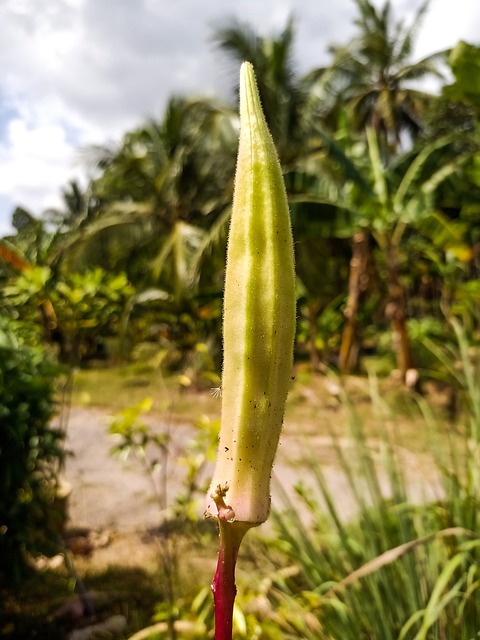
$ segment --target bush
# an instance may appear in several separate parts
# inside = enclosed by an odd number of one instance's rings
[[[63,457],[63,433],[51,427],[50,423],[54,412],[54,384],[59,371],[50,361],[42,348],[30,346],[15,336],[11,328],[4,319],[0,324],[0,556],[2,560],[0,567],[0,584],[13,584],[19,581],[27,568],[26,559],[28,554],[48,553],[55,551],[54,535],[55,517],[51,507],[55,493],[58,470]]]
[[[372,404],[376,418],[376,429],[364,422],[345,395],[343,399],[349,410],[347,436],[338,437],[332,428],[332,445],[341,479],[339,485],[331,483],[318,461],[317,455],[309,442],[304,458],[308,471],[290,499],[285,492],[285,512],[272,514],[277,536],[273,543],[284,556],[265,579],[256,583],[244,607],[248,629],[262,628],[262,640],[304,639],[309,640],[389,640],[472,639],[478,637],[480,614],[480,537],[479,532],[480,478],[478,467],[480,444],[480,374],[476,345],[468,342],[461,324],[452,320],[452,328],[459,346],[442,343],[432,353],[462,393],[462,412],[454,433],[436,420],[431,407],[420,397],[416,398],[428,431],[429,450],[412,464],[412,454],[394,419],[399,409],[393,409],[381,395],[375,379],[371,378]],[[338,485],[355,506],[353,520],[345,516],[345,505],[349,500],[339,500]],[[413,398],[405,396],[405,404]]]

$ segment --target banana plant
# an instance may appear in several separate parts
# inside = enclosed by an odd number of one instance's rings
[[[454,240],[455,229],[436,208],[433,197],[438,186],[457,172],[468,159],[468,154],[457,154],[452,145],[453,136],[445,136],[425,146],[411,159],[409,154],[400,157],[394,165],[386,166],[382,154],[377,134],[373,128],[367,128],[367,152],[365,174],[370,184],[370,191],[352,190],[349,195],[351,201],[347,203],[355,220],[356,231],[364,237],[363,246],[372,236],[385,261],[387,297],[386,314],[391,327],[396,349],[397,365],[403,380],[414,363],[408,332],[407,321],[406,294],[400,271],[402,243],[407,233],[413,230],[420,233],[428,226],[432,226],[437,234],[444,230]],[[354,322],[358,304],[352,313],[347,315],[341,353],[346,358],[351,345],[351,332],[347,331]],[[362,260],[358,254],[355,263],[359,267],[367,268],[368,260]],[[357,281],[368,278],[367,274],[358,272]],[[354,292],[350,291],[349,295],[351,299]]]
[[[207,498],[206,516],[217,519],[220,536],[220,546],[217,569],[212,587],[214,596],[216,640],[231,640],[233,609],[235,594],[235,564],[242,539],[249,529],[261,524],[268,518],[270,506],[270,478],[283,421],[284,409],[291,377],[295,328],[295,279],[292,235],[285,188],[277,154],[263,114],[252,65],[243,62],[240,73],[240,135],[233,203],[228,244],[224,302],[224,358],[222,382],[222,416],[216,467]]]

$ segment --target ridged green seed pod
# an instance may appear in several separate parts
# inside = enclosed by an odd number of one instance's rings
[[[282,173],[276,151],[263,114],[252,65],[244,62],[240,72],[240,136],[232,215],[229,235],[224,300],[224,358],[222,382],[222,411],[220,437],[216,467],[208,497],[206,515],[259,525],[268,518],[270,506],[270,477],[282,426],[286,399],[291,378],[295,327],[295,282],[293,248],[290,218]]]

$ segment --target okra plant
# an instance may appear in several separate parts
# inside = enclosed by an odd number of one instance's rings
[[[230,640],[232,636],[232,618],[235,593],[235,564],[241,542],[248,529],[262,523],[268,518],[270,507],[270,478],[283,421],[284,409],[291,377],[295,328],[295,284],[293,246],[288,204],[279,160],[263,114],[252,65],[244,62],[240,71],[240,136],[232,213],[228,244],[224,300],[222,400],[221,428],[216,467],[208,495],[206,515],[217,519],[220,533],[220,548],[216,573],[212,586],[215,604],[216,640]]]

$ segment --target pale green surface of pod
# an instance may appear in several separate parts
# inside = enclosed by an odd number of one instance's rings
[[[230,508],[228,518],[259,525],[268,518],[270,506],[270,477],[282,426],[286,399],[291,378],[295,327],[295,282],[293,248],[290,218],[282,173],[274,145],[263,115],[252,65],[244,62],[240,72],[240,137],[232,214],[228,244],[224,302],[224,359],[222,381],[222,414],[219,446],[215,471],[208,496],[206,515],[218,517],[217,506],[212,497],[218,486],[227,487],[225,502]]]

